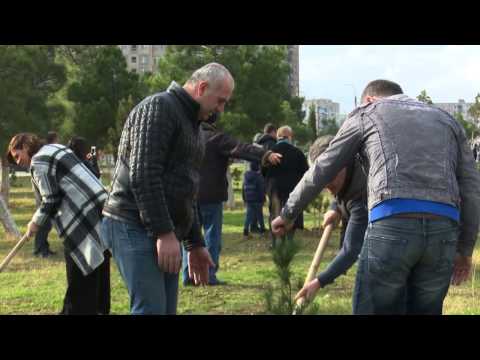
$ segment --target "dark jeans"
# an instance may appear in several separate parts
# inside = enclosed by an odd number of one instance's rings
[[[34,255],[47,255],[50,251],[50,247],[48,241],[48,235],[52,228],[52,224],[50,220],[49,220],[43,225],[45,226],[40,227],[34,238]]]
[[[341,249],[336,256],[324,271],[321,272],[318,278],[322,287],[323,287],[333,282],[339,276],[346,273],[354,264],[357,260],[362,248],[364,241],[365,233],[368,223],[368,214],[367,205],[361,200],[357,200],[352,202],[350,210],[350,214],[344,234],[344,240]]]
[[[254,227],[254,224],[258,224],[259,228],[258,229],[260,233],[265,233],[265,227],[263,215],[263,203],[254,203],[246,202],[246,215],[244,225],[244,235],[248,234]]]
[[[81,271],[70,256],[65,248],[66,273],[67,277],[67,288],[64,300],[63,308],[61,314],[64,315],[90,315],[101,314],[106,315],[110,313],[110,255],[108,251],[104,252],[105,259],[103,263],[89,275],[84,276]]]
[[[287,198],[281,197],[277,192],[273,191],[270,194],[270,218],[269,216],[270,224],[278,216],[279,216],[282,208],[285,204],[289,196],[285,197]],[[303,228],[303,211],[297,218],[291,230],[290,230],[283,236],[281,238],[282,244],[286,240],[293,241],[294,234],[297,228]],[[272,240],[272,247],[274,248],[276,245],[277,239],[275,235],[270,231]]]
[[[353,314],[441,314],[445,297],[448,291],[452,274],[459,227],[457,223],[447,218],[435,220],[426,218],[414,219],[391,217],[374,222],[369,224],[360,257],[353,299]]]
[[[219,202],[220,203],[199,204],[199,209],[205,240],[206,247],[216,267],[209,267],[209,283],[214,285],[218,281],[216,274],[219,268],[219,262],[222,245],[222,235],[223,213],[223,203]],[[182,265],[183,283],[185,284],[188,280],[188,266],[187,253],[182,246],[183,252]]]

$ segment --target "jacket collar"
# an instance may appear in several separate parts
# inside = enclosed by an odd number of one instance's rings
[[[278,140],[277,139],[277,144],[284,143],[286,143],[291,144],[291,143],[288,138],[282,138]]]
[[[198,125],[199,121],[198,116],[200,108],[200,104],[193,99],[185,90],[185,89],[178,84],[174,80],[170,85],[167,90],[167,92],[172,94],[181,102],[188,114],[191,120]]]

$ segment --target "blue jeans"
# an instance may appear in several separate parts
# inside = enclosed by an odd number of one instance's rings
[[[223,203],[217,203],[203,204],[199,205],[200,216],[202,221],[206,246],[215,265],[216,266],[209,269],[209,283],[211,284],[217,282],[216,274],[219,268],[219,259],[222,245],[222,241],[221,237],[222,233],[223,213]],[[185,248],[183,250],[184,255],[182,260],[183,282],[185,284],[188,278],[188,266]]]
[[[265,227],[263,215],[263,203],[254,203],[246,202],[246,215],[244,225],[244,233],[245,235],[249,233],[249,231],[253,230],[255,224],[257,225],[258,229],[261,233],[265,233]]]
[[[366,204],[361,200],[353,200],[350,209],[350,214],[344,235],[344,240],[340,251],[324,271],[322,271],[318,277],[322,288],[331,283],[341,275],[346,273],[354,264],[357,260],[361,251],[364,241],[365,233],[368,223],[368,212]]]
[[[105,216],[102,221],[101,234],[102,240],[111,251],[123,279],[127,287],[130,298],[130,313],[136,315],[143,314],[176,315],[178,288],[178,274],[171,274],[161,271],[158,265],[155,240],[148,236],[144,226],[123,222]]]
[[[392,217],[379,220],[369,224],[360,257],[353,299],[353,314],[442,314],[444,299],[448,291],[453,270],[453,266],[459,229],[458,224],[451,219],[415,219]]]

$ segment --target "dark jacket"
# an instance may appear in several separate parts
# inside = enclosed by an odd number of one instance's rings
[[[275,138],[268,134],[263,134],[258,140],[256,143],[260,145],[266,150],[272,150],[272,149],[276,144],[277,142]]]
[[[199,125],[198,114],[200,106],[183,88],[173,82],[167,91],[150,96],[145,99],[132,110],[124,126],[119,146],[117,162],[113,177],[111,190],[104,209],[104,215],[124,221],[143,224],[152,240],[162,234],[174,231],[179,240],[184,240],[187,250],[197,246],[204,246],[199,227],[195,201],[198,193],[200,167],[204,149],[199,133]]]
[[[201,138],[205,145],[205,153],[200,172],[200,187],[198,199],[199,204],[217,203],[227,201],[228,197],[228,183],[226,175],[228,163],[230,158],[238,158],[251,161],[264,161],[269,154],[262,147],[255,145],[242,143],[229,135],[218,130],[214,125],[203,122],[201,125]]]
[[[91,159],[87,159],[83,161],[83,162],[88,169],[98,178],[100,179],[101,175],[101,174],[96,157],[94,155]]]
[[[289,198],[288,197],[309,167],[306,157],[301,151],[293,145],[285,141],[279,141],[271,150],[282,155],[282,159],[280,164],[276,166],[262,169],[266,180],[270,182],[272,186],[272,191],[276,192],[282,202]]]
[[[331,207],[332,210],[336,210],[340,212],[345,224],[348,222],[353,202],[360,199],[365,205],[365,217],[368,218],[367,199],[367,176],[361,162],[360,158],[357,154],[354,161],[351,165],[347,166],[347,172],[344,185],[339,193],[335,197],[335,201],[332,202]]]
[[[265,203],[265,183],[262,175],[257,171],[248,170],[244,175],[244,179],[242,189],[242,197],[245,203]]]

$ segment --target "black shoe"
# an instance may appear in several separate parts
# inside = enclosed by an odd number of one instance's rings
[[[42,258],[46,258],[56,255],[56,252],[49,250],[47,250],[47,251],[41,254]]]

